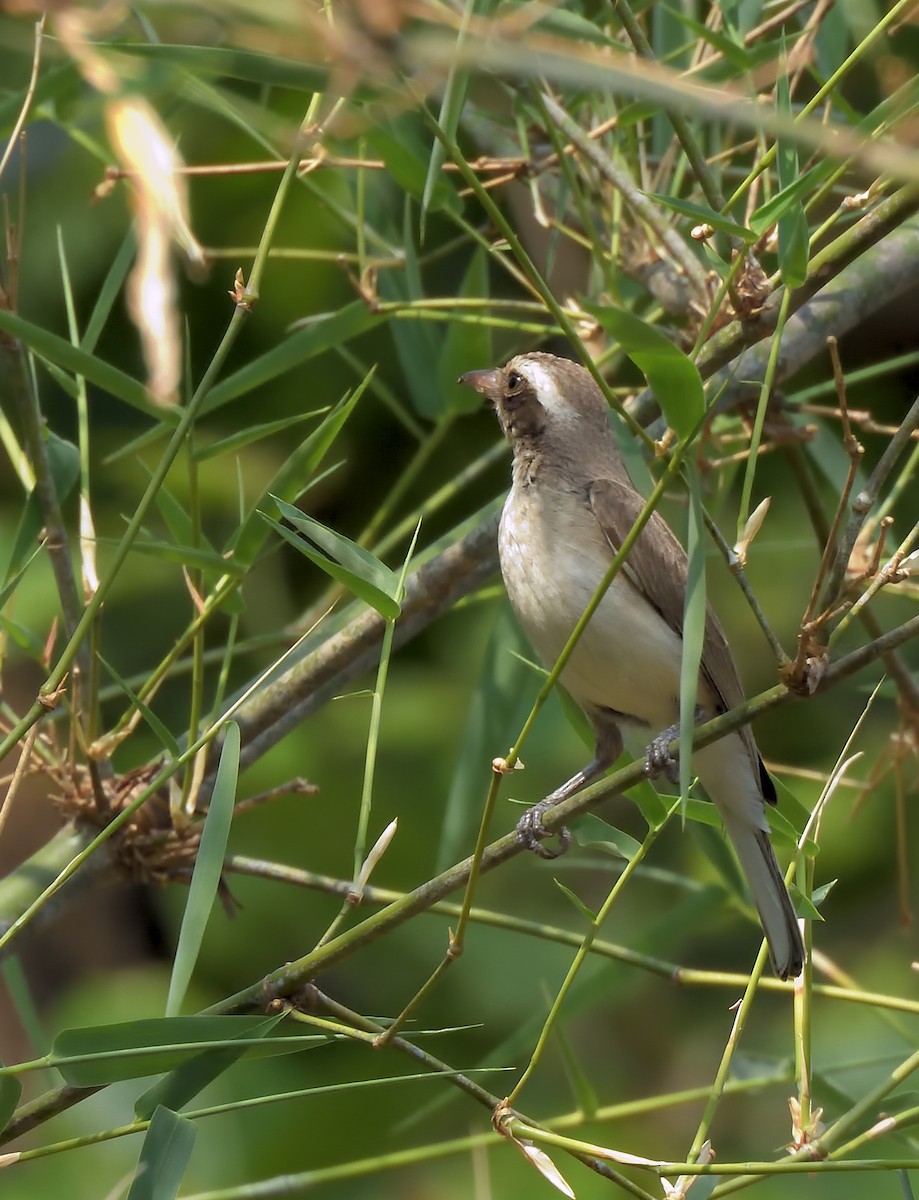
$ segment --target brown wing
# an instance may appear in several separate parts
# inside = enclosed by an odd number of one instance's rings
[[[685,550],[662,518],[655,511],[643,529],[629,553],[624,569],[631,580],[677,634],[682,634],[688,562]],[[612,479],[602,479],[594,482],[588,494],[591,508],[606,538],[614,552],[618,551],[644,506],[644,500],[632,486]],[[712,608],[708,605],[700,671],[704,680],[725,712],[743,702],[744,694],[726,637]],[[775,797],[774,788],[762,765],[752,732],[747,724],[740,732],[761,777],[764,796],[772,802]]]

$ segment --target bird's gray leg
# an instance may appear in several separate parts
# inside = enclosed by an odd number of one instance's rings
[[[596,733],[595,755],[592,761],[544,799],[526,811],[516,826],[517,835],[522,844],[541,857],[549,859],[560,856],[568,849],[571,839],[570,831],[564,825],[555,831],[560,843],[555,850],[545,846],[541,842],[551,834],[543,826],[543,817],[551,809],[577,792],[605,772],[619,756],[622,750],[622,739],[617,725],[610,720],[606,713],[591,715]]]
[[[678,758],[669,752],[669,743],[679,738],[681,725],[677,722],[659,733],[648,745],[646,750],[645,775],[651,780],[663,773],[670,782],[675,784],[679,782],[679,767]],[[702,706],[697,706],[694,716],[695,724],[703,722],[710,715]]]

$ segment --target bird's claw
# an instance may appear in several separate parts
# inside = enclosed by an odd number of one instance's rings
[[[543,823],[543,816],[554,804],[540,803],[527,810],[517,823],[516,830],[518,839],[527,848],[544,859],[554,859],[565,853],[571,844],[571,833],[564,825],[554,831],[547,830]],[[558,837],[558,847],[551,848],[543,844],[545,839],[554,835]]]
[[[669,748],[670,742],[679,737],[680,725],[676,724],[664,730],[651,741],[647,747],[644,773],[651,780],[663,774],[670,782],[675,784],[679,782],[679,765],[678,758],[671,754]]]

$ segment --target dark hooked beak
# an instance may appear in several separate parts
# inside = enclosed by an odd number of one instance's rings
[[[501,392],[502,371],[496,369],[484,369],[467,372],[459,378],[458,383],[468,385],[494,404],[498,402]]]

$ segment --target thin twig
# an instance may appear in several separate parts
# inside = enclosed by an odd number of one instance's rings
[[[837,603],[842,593],[846,570],[864,520],[878,498],[881,488],[900,455],[908,444],[913,432],[919,425],[919,397],[916,398],[897,431],[888,444],[865,485],[852,501],[850,519],[840,540],[836,555],[824,591],[822,607],[827,610]]]

